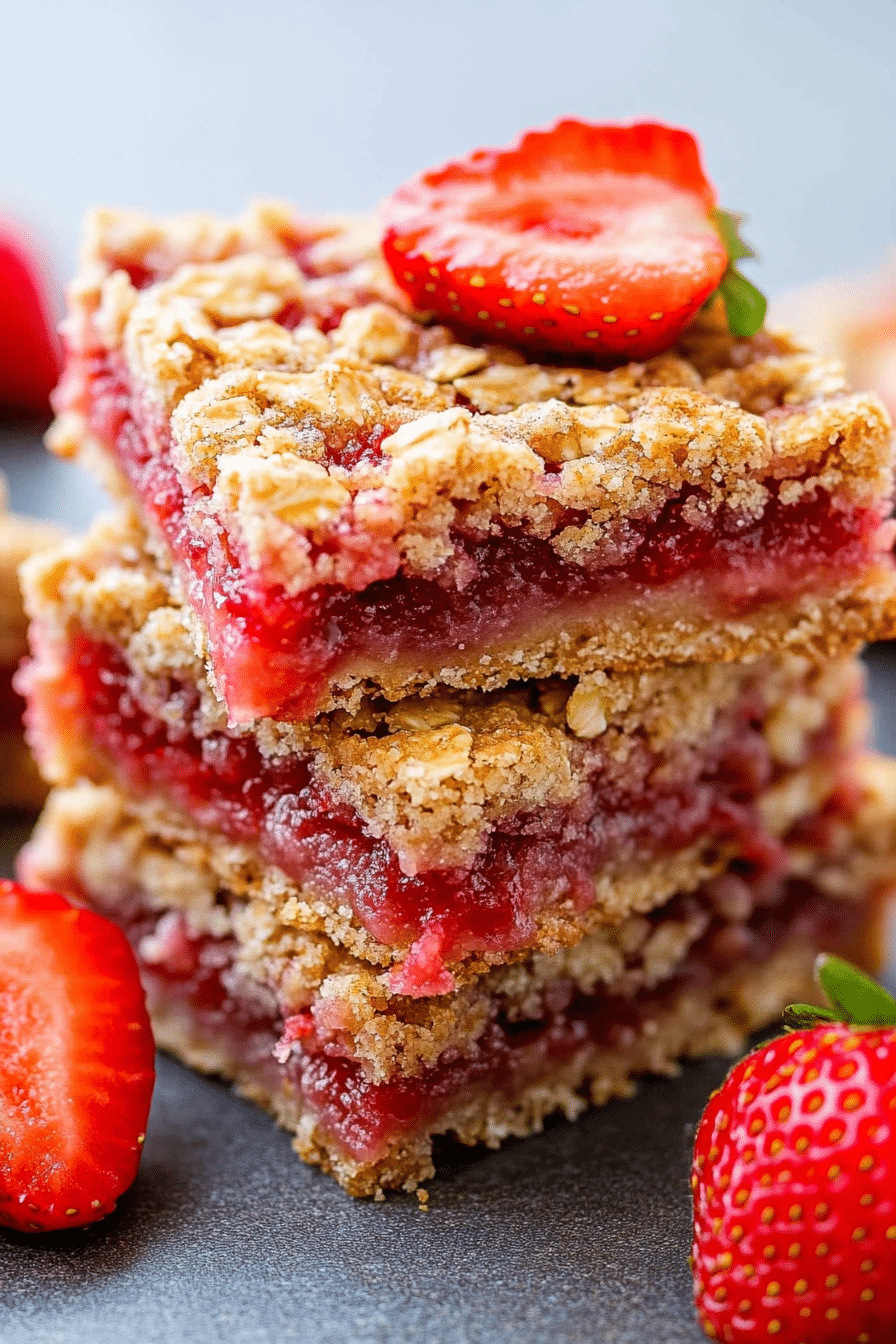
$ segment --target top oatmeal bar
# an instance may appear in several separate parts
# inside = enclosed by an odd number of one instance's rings
[[[729,335],[720,300],[703,309],[666,353],[606,369],[584,356],[534,357],[433,323],[395,286],[369,222],[307,223],[282,206],[258,206],[233,225],[200,216],[164,221],[108,210],[93,217],[65,331],[68,359],[50,442],[57,452],[101,457],[136,500],[164,564],[171,564],[194,616],[194,636],[233,721],[304,719],[375,693],[394,700],[437,687],[494,688],[518,679],[689,662],[748,660],[781,649],[830,656],[896,632],[896,603],[890,510],[893,485],[890,420],[876,396],[849,391],[837,363],[813,357],[781,334]]]

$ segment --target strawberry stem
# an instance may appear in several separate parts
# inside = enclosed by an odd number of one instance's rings
[[[822,954],[816,959],[815,970],[816,981],[832,1006],[828,1008],[802,1004],[789,1005],[784,1012],[784,1021],[789,1029],[805,1029],[826,1022],[837,1022],[859,1026],[896,1026],[896,999],[875,980],[850,963],[832,955]]]
[[[799,1030],[810,1029],[824,1021],[835,1022],[840,1020],[835,1010],[808,1004],[790,1004],[783,1010],[783,1017],[786,1027],[791,1030]]]

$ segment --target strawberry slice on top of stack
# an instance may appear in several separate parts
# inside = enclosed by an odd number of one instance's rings
[[[732,216],[717,211],[715,193],[703,171],[695,141],[687,132],[655,124],[608,128],[566,119],[548,130],[528,132],[511,150],[477,151],[465,159],[422,174],[398,190],[385,207],[383,250],[396,281],[420,310],[431,309],[452,326],[464,327],[484,338],[551,353],[570,352],[614,361],[651,358],[672,346],[696,311],[722,284],[729,269]],[[738,334],[751,335],[762,323],[763,300],[754,290],[755,324]]]

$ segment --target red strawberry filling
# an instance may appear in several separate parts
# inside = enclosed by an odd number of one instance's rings
[[[504,818],[482,840],[482,849],[468,868],[438,867],[438,853],[405,867],[388,841],[370,836],[359,814],[333,797],[301,755],[266,760],[251,737],[218,732],[199,738],[188,728],[196,702],[195,688],[173,684],[168,689],[184,713],[178,724],[161,718],[142,703],[127,665],[114,647],[82,637],[74,643],[69,668],[55,679],[33,678],[31,716],[38,736],[51,732],[54,714],[80,715],[88,740],[126,788],[144,795],[160,792],[201,824],[258,847],[263,859],[278,866],[297,882],[336,905],[348,904],[364,927],[385,946],[410,949],[392,979],[397,991],[414,995],[449,992],[454,984],[445,964],[473,951],[504,952],[532,945],[538,911],[552,904],[567,904],[582,912],[594,902],[593,874],[601,864],[638,865],[703,840],[720,845],[733,843],[740,854],[773,870],[781,851],[754,809],[757,796],[777,775],[761,730],[764,711],[753,695],[723,714],[698,752],[688,747],[661,759],[644,742],[632,751],[623,770],[605,758],[598,743],[586,746],[589,773],[586,785],[573,804]],[[835,712],[805,750],[838,758],[845,751]]]
[[[357,1161],[376,1162],[397,1142],[427,1131],[462,1101],[478,1093],[502,1094],[512,1101],[523,1089],[595,1047],[611,1052],[626,1049],[686,988],[709,984],[736,966],[759,965],[785,943],[841,948],[847,945],[865,917],[859,904],[834,903],[806,881],[753,882],[747,879],[755,904],[747,921],[730,924],[712,917],[712,887],[687,900],[706,905],[708,928],[670,982],[630,998],[601,992],[585,995],[562,981],[545,990],[538,1009],[527,1019],[511,1020],[496,1000],[493,1019],[483,1034],[464,1051],[449,1050],[436,1065],[413,1077],[397,1076],[374,1083],[361,1063],[347,1056],[344,1038],[315,1031],[313,1011],[302,1015],[305,1025],[284,1046],[282,1017],[259,1007],[259,994],[241,996],[233,987],[231,943],[187,936],[182,916],[169,914],[162,919],[178,921],[177,957],[166,963],[155,938],[143,939],[155,919],[130,915],[128,932],[137,947],[143,949],[142,972],[151,1004],[183,1010],[200,1035],[223,1046],[234,1060],[260,1075],[266,1086],[296,1088],[330,1140]],[[653,919],[657,926],[676,912],[668,906]]]
[[[407,664],[437,673],[447,665],[534,643],[561,628],[571,637],[593,634],[594,624],[618,607],[632,610],[648,600],[668,617],[698,609],[709,619],[740,616],[848,581],[887,548],[879,512],[834,501],[820,488],[800,503],[783,505],[776,480],[767,480],[770,502],[755,520],[720,509],[712,529],[690,525],[686,493],[671,499],[653,516],[627,520],[624,541],[598,565],[586,567],[562,560],[546,540],[508,529],[487,538],[453,535],[463,584],[407,574],[394,544],[347,519],[335,527],[326,543],[357,576],[348,586],[321,584],[292,596],[274,576],[251,570],[222,520],[207,512],[207,494],[181,479],[172,461],[169,428],[143,409],[108,356],[96,356],[81,365],[92,429],[114,455],[187,577],[190,599],[208,628],[215,672],[234,722],[265,716],[301,720],[316,713],[330,680],[341,672]],[[390,427],[382,426],[372,434],[327,446],[330,460],[347,467],[377,456]],[[556,530],[583,523],[584,517],[569,511],[557,520]]]

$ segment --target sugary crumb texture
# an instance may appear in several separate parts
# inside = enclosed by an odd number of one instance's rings
[[[362,928],[352,910],[292,881],[251,844],[227,838],[156,793],[130,795],[88,748],[75,703],[62,698],[36,738],[54,793],[22,862],[27,879],[60,886],[104,909],[126,927],[143,962],[159,1040],[196,1066],[227,1075],[296,1134],[296,1149],[358,1195],[415,1185],[432,1174],[432,1137],[449,1132],[468,1144],[534,1132],[546,1115],[629,1094],[636,1074],[673,1071],[677,1057],[737,1047],[745,1033],[808,992],[813,954],[822,944],[868,958],[879,892],[893,882],[895,766],[873,758],[857,762],[863,730],[856,666],[848,657],[866,637],[896,632],[896,598],[887,515],[892,488],[890,421],[876,397],[850,392],[836,363],[811,356],[782,334],[732,340],[717,310],[705,313],[666,356],[612,370],[535,364],[501,345],[477,345],[409,310],[384,269],[369,221],[305,222],[284,207],[260,206],[232,225],[200,216],[173,222],[103,211],[91,223],[68,322],[69,367],[51,440],[57,451],[103,461],[108,480],[128,499],[124,440],[140,460],[170,463],[168,476],[139,475],[179,497],[177,529],[143,498],[79,542],[25,566],[38,655],[32,676],[57,674],[81,634],[120,652],[138,698],[175,731],[249,741],[267,763],[302,755],[331,797],[399,855],[405,872],[474,861],[489,833],[517,812],[539,817],[573,807],[598,759],[623,779],[636,743],[669,769],[703,749],[718,717],[751,694],[763,700],[762,737],[776,774],[755,801],[778,858],[769,866],[697,844],[597,875],[593,909],[543,912],[532,947],[454,967],[453,992],[416,998],[395,988],[392,951]],[[676,579],[656,604],[639,578],[575,625],[568,608],[451,656],[351,659],[333,671],[313,722],[225,710],[215,600],[214,558],[225,554],[260,605],[340,588],[357,594],[397,574],[463,594],[489,541],[503,538],[586,574],[622,572],[667,509],[692,536],[723,534],[730,549],[765,517],[806,518],[805,536],[842,515],[859,540],[791,575],[787,555],[752,553],[732,580],[765,595],[761,608],[739,607],[713,573]]]

